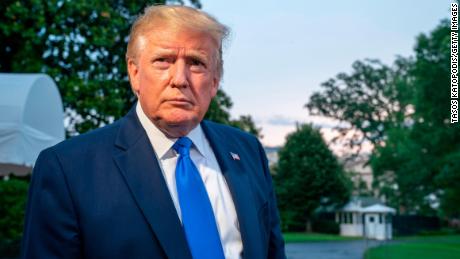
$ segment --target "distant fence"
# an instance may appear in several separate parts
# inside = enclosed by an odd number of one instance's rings
[[[439,217],[431,216],[403,215],[394,215],[392,218],[392,223],[393,235],[399,236],[414,235],[424,232],[432,232],[440,231],[443,223]],[[335,213],[325,212],[321,212],[313,215],[311,219],[311,231],[321,233],[339,234],[340,231],[339,224],[335,222]],[[305,231],[305,222],[297,222],[297,225],[293,224],[288,231],[301,232]]]
[[[440,218],[436,217],[423,216],[409,215],[394,215],[393,218],[393,231],[394,235],[412,235],[417,234],[424,231],[439,231],[441,228],[441,222]]]
[[[340,231],[339,224],[335,222],[335,213],[326,212],[322,212],[314,215],[312,219],[312,230],[313,232],[322,233],[335,234],[339,234]]]

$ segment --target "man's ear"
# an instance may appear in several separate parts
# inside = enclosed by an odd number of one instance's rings
[[[217,93],[219,86],[220,78],[216,76],[215,76],[212,81],[212,85],[211,92],[212,97],[216,97],[215,96]]]
[[[128,58],[127,61],[127,67],[130,83],[133,91],[136,95],[137,96],[139,92],[139,71],[138,66],[136,62],[133,58]]]

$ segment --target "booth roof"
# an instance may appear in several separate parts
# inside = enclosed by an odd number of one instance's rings
[[[351,201],[346,204],[340,211],[347,212],[356,212],[367,213],[374,212],[391,213],[395,213],[396,210],[390,207],[383,205],[383,204],[379,199],[372,197],[352,197]]]

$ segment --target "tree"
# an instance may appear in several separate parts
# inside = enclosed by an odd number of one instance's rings
[[[53,0],[49,1],[35,0],[16,1],[12,0],[4,0],[0,5],[0,66],[0,72],[33,73],[47,73],[56,81],[61,94],[68,124],[66,128],[68,135],[76,135],[112,122],[125,114],[135,102],[127,77],[125,61],[125,52],[131,23],[146,6],[151,4],[178,3],[182,5],[183,1],[170,1],[158,0],[142,1],[138,0],[124,1],[104,1],[90,0],[71,1]],[[216,100],[211,107],[208,118],[252,130],[252,133],[258,133],[250,117],[232,121],[226,113],[231,106]],[[195,0],[189,2],[196,7],[201,7],[200,1]],[[230,99],[221,91],[220,97]]]
[[[416,59],[414,70],[417,88],[415,102],[415,123],[412,129],[412,139],[421,146],[427,158],[421,166],[429,168],[428,181],[435,181],[439,199],[444,215],[460,218],[460,209],[458,205],[460,194],[460,146],[454,143],[460,143],[460,124],[450,124],[450,34],[449,20],[444,20],[428,35],[423,34],[418,37],[415,49]]]
[[[367,140],[374,146],[383,145],[386,130],[403,121],[410,111],[409,100],[412,95],[409,83],[411,79],[408,73],[411,64],[411,60],[400,57],[395,62],[392,67],[383,64],[379,61],[369,59],[354,62],[352,66],[353,71],[349,74],[340,73],[334,78],[330,79],[322,84],[322,91],[313,93],[309,101],[305,106],[312,115],[323,116],[347,123],[348,127],[341,125],[335,128],[340,132],[340,139],[351,149],[357,147],[355,155],[359,154],[362,144]]]
[[[459,217],[458,198],[460,194],[460,161],[460,147],[452,143],[460,143],[460,128],[458,124],[450,124],[450,27],[448,21],[444,20],[428,35],[422,34],[418,37],[415,49],[415,61],[411,70],[415,92],[413,100],[414,109],[410,126],[392,129],[384,146],[376,149],[372,159],[374,171],[377,177],[382,177],[388,172],[393,172],[394,176],[385,186],[397,186],[395,191],[398,204],[410,211],[421,212],[428,211],[440,201],[443,215]]]
[[[374,148],[370,160],[374,175],[374,187],[378,188],[381,196],[384,196],[389,204],[400,209],[401,213],[415,212],[421,214],[435,214],[440,212],[435,210],[439,204],[444,216],[460,216],[460,210],[457,205],[460,194],[460,167],[459,163],[460,151],[459,146],[452,143],[460,143],[460,133],[458,124],[450,124],[450,30],[449,23],[446,19],[428,35],[422,34],[416,38],[415,57],[407,58],[398,57],[393,66],[386,66],[377,61],[358,61],[353,64],[353,71],[349,75],[342,73],[322,85],[324,91],[313,94],[307,106],[312,114],[325,116],[349,123],[349,127],[338,129],[345,135],[351,131],[354,135],[348,142],[348,146],[360,145],[364,140],[372,143]]]
[[[295,230],[304,229],[311,218],[313,211],[321,204],[340,204],[346,201],[349,197],[351,184],[349,180],[345,175],[343,170],[337,159],[329,149],[325,143],[319,131],[315,129],[310,125],[300,125],[295,132],[288,135],[286,144],[279,152],[279,161],[274,178],[283,228],[285,230]]]
[[[208,111],[205,116],[205,119],[212,120],[212,121],[229,125],[239,128],[256,136],[261,137],[263,136],[260,133],[260,128],[257,128],[255,124],[250,115],[243,115],[238,118],[240,119],[231,119],[230,110],[233,104],[229,96],[225,94],[223,90],[219,89],[216,96],[212,100]]]

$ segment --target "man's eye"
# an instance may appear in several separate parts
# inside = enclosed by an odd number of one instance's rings
[[[200,66],[205,67],[205,66],[204,62],[201,61],[197,59],[192,59],[190,63],[192,66]]]
[[[152,63],[153,63],[154,66],[162,68],[167,68],[169,66],[170,62],[171,61],[167,58],[155,58]]]
[[[157,63],[168,62],[168,59],[166,58],[156,58],[154,61],[154,63]]]
[[[200,60],[196,59],[192,59],[189,63],[190,69],[193,72],[198,73],[202,73],[206,71],[207,69],[206,63],[205,63]]]

